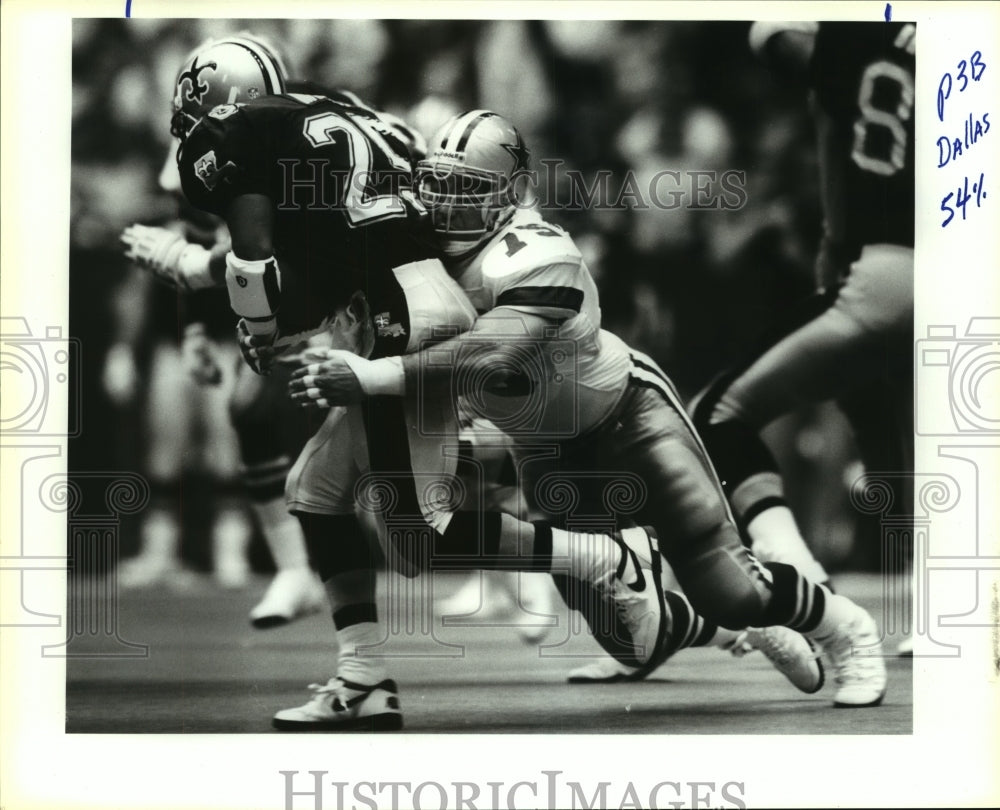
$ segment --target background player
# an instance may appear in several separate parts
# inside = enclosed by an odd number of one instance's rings
[[[786,330],[711,384],[692,407],[693,416],[726,487],[737,520],[763,558],[817,567],[786,503],[778,465],[757,433],[782,414],[818,401],[835,398],[851,420],[865,464],[870,471],[912,471],[912,354],[914,194],[913,153],[915,26],[909,23],[853,23],[789,24],[756,23],[750,33],[753,50],[774,63],[808,75],[818,138],[824,229],[817,265],[820,294],[788,319]],[[905,504],[910,494],[901,491],[898,499]]]

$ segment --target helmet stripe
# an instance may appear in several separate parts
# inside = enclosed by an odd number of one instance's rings
[[[482,112],[468,124],[458,141],[453,151],[462,152],[465,148],[475,128],[485,119],[498,116],[495,112],[486,111]]]
[[[452,152],[458,151],[458,143],[462,140],[463,136],[469,125],[473,123],[488,111],[482,110],[474,110],[456,116],[448,127],[448,135],[445,140],[450,142],[450,146],[446,143],[442,143],[441,147]]]
[[[246,49],[257,63],[261,70],[264,79],[266,95],[285,93],[284,78],[277,66],[277,62],[267,50],[254,42],[233,37],[224,40],[218,44],[230,43]]]
[[[448,135],[441,147],[449,151],[456,151],[458,142],[468,123],[476,119],[484,110],[475,110],[460,114],[454,118],[448,127]]]
[[[280,54],[264,41],[255,37],[245,37],[236,37],[239,39],[246,39],[249,43],[254,45],[260,49],[269,59],[283,82],[288,78],[288,71]]]

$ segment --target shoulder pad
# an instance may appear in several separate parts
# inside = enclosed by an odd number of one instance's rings
[[[185,197],[197,208],[219,214],[224,203],[235,194],[243,192],[247,179],[246,171],[252,139],[241,114],[242,108],[216,107],[210,114],[205,116],[194,126],[178,153],[178,168]]]
[[[570,236],[560,227],[546,222],[534,212],[525,211],[517,213],[492,241],[482,257],[482,270],[484,278],[503,279],[530,274],[538,269],[554,265],[581,265],[583,260],[580,252]]]

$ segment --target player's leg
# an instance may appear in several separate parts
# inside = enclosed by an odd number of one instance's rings
[[[829,585],[829,576],[816,560],[802,535],[786,500],[783,483],[776,459],[759,435],[758,428],[726,411],[719,401],[737,381],[764,378],[760,373],[764,367],[756,363],[771,352],[774,359],[791,356],[793,346],[785,341],[798,330],[812,323],[833,304],[833,296],[817,296],[805,302],[767,337],[759,350],[751,353],[746,363],[723,373],[691,402],[690,409],[695,424],[722,482],[739,529],[757,557],[763,561],[783,562],[797,566],[818,582]],[[776,363],[769,368],[780,369],[780,364]]]
[[[832,304],[819,312],[807,310],[791,323],[795,328],[743,368],[722,376],[700,397],[692,409],[695,422],[724,484],[738,523],[761,558],[795,563],[819,578],[823,576],[806,545],[784,498],[783,487],[775,460],[759,437],[758,431],[779,416],[805,405],[842,396],[877,384],[885,372],[886,345],[904,345],[912,333],[913,249],[889,245],[866,246]]]
[[[798,632],[824,647],[842,683],[835,698],[836,705],[872,705],[881,701],[885,688],[885,668],[881,660],[877,630],[871,617],[857,605],[803,575],[796,567],[782,563],[760,564],[743,545],[711,463],[670,383],[659,370],[644,363],[633,368],[633,386],[613,438],[602,441],[602,460],[607,464],[628,465],[656,495],[637,516],[662,529],[661,548],[696,611],[710,620],[729,629],[782,625]],[[851,656],[852,647],[865,647],[865,657]]]
[[[312,685],[314,696],[304,705],[276,713],[273,726],[286,731],[383,731],[403,727],[395,683],[388,679],[381,658],[365,655],[365,647],[373,647],[382,641],[376,601],[376,562],[379,558],[354,511],[355,492],[365,461],[364,427],[359,408],[332,408],[316,434],[309,440],[289,474],[286,486],[287,505],[300,522],[311,563],[322,581],[330,604],[337,650],[332,677],[324,684]]]
[[[508,449],[509,441],[496,430],[487,442],[481,439],[487,426],[480,419],[478,429],[474,420],[467,420],[460,431],[457,470],[464,496],[458,508],[464,511],[480,509],[504,511],[521,517],[516,484],[501,480],[505,477],[505,466],[510,463]],[[484,621],[493,620],[510,613],[517,603],[517,572],[486,572],[477,570],[466,574],[460,586],[446,598],[435,599],[435,611],[447,621],[461,617]]]
[[[670,625],[669,657],[683,649],[699,647],[715,647],[739,658],[759,649],[781,674],[785,676],[798,690],[810,694],[819,691],[825,683],[825,673],[813,646],[802,636],[789,628],[777,626],[736,631],[721,627],[698,615],[680,591],[665,589]],[[566,677],[570,684],[594,684],[642,680],[650,672],[649,668],[627,666],[609,655],[571,670]]]
[[[691,503],[699,499],[695,487],[706,489],[700,500],[718,507],[717,514],[707,516],[706,525],[725,521],[725,507],[716,489],[686,472],[704,462],[686,446],[674,446],[666,454],[666,461],[674,464],[669,475],[654,466],[665,461],[647,447],[649,438],[662,439],[663,427],[650,422],[633,436],[634,446],[619,454],[617,443],[629,439],[632,423],[642,423],[642,416],[634,413],[643,403],[630,397],[623,406],[632,416],[618,415],[609,429],[602,429],[577,441],[563,443],[556,457],[529,459],[522,464],[522,483],[529,501],[555,518],[586,520],[603,519],[612,523],[622,517],[653,525],[659,536],[660,552],[673,543],[685,528],[672,525],[690,518]],[[663,591],[665,635],[659,656],[643,667],[628,666],[618,646],[631,637],[616,615],[604,608],[604,600],[589,584],[567,575],[553,577],[567,605],[583,614],[597,642],[616,661],[614,666],[602,661],[570,675],[572,683],[641,678],[674,653],[689,647],[713,646],[744,649],[748,634],[743,632],[745,626],[734,621],[724,628],[718,616],[704,610],[699,614],[683,594],[663,587],[668,577],[657,573],[657,583]],[[780,640],[785,650],[784,660],[774,664],[802,691],[815,692],[822,684],[822,669],[805,639],[785,629],[773,632],[774,638],[751,638],[760,648]],[[648,570],[646,582],[658,560],[644,559],[642,543],[631,543],[633,528],[619,533],[637,556],[639,569]],[[733,584],[713,604],[724,602],[731,592],[743,585],[741,571],[732,572]],[[681,505],[665,517],[668,506],[652,506],[673,500]],[[640,465],[638,456],[651,453],[651,464]],[[638,389],[640,396],[649,392]]]
[[[379,509],[387,531],[387,553],[399,571],[412,577],[425,570],[475,570],[563,572],[590,585],[604,599],[617,605],[624,624],[630,631],[621,653],[625,662],[647,664],[660,652],[665,634],[662,592],[655,577],[653,587],[637,592],[626,584],[643,578],[626,546],[622,533],[611,534],[594,531],[566,531],[546,521],[528,522],[499,511],[457,509],[463,498],[456,468],[460,449],[456,421],[450,419],[451,404],[424,402],[419,414],[415,402],[388,397],[369,398],[363,413],[367,422],[371,472],[367,481],[380,497],[370,499]],[[645,558],[658,568],[660,555],[652,553],[656,539],[642,529],[633,529],[630,540],[646,544]]]
[[[301,525],[289,512],[284,497],[285,482],[291,466],[289,447],[294,443],[284,440],[289,421],[294,425],[304,420],[305,414],[294,409],[286,395],[286,382],[279,367],[268,377],[257,376],[245,363],[239,362],[229,406],[229,415],[238,437],[244,486],[254,515],[276,567],[276,573],[262,599],[250,612],[251,623],[258,629],[279,626],[321,609],[326,602],[321,583],[310,567]]]
[[[145,411],[148,438],[147,468],[151,484],[151,502],[140,527],[140,549],[136,556],[122,562],[119,572],[119,582],[123,588],[137,588],[162,583],[183,587],[190,580],[181,562],[181,526],[177,511],[180,495],[180,483],[188,440],[191,414],[188,393],[193,384],[183,368],[179,351],[175,345],[163,342],[155,347],[150,369]]]
[[[249,551],[252,529],[239,483],[239,454],[237,437],[229,418],[228,406],[235,381],[238,354],[231,344],[222,345],[210,340],[207,349],[212,352],[221,371],[219,383],[215,385],[198,385],[193,405],[201,427],[203,467],[212,476],[215,499],[215,515],[212,528],[212,559],[214,578],[219,585],[229,588],[242,588],[248,583],[250,574]]]

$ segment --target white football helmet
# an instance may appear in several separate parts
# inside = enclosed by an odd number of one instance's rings
[[[430,140],[426,158],[417,164],[416,185],[418,197],[428,210],[443,251],[449,256],[461,256],[473,250],[500,228],[514,212],[521,198],[518,180],[526,180],[529,153],[519,132],[509,121],[496,113],[485,110],[474,110],[457,115],[439,129]]]
[[[216,106],[250,100],[266,95],[283,94],[286,88],[287,72],[281,58],[271,46],[255,35],[243,33],[206,42],[187,57],[176,79],[170,133],[182,140],[198,120]]]

